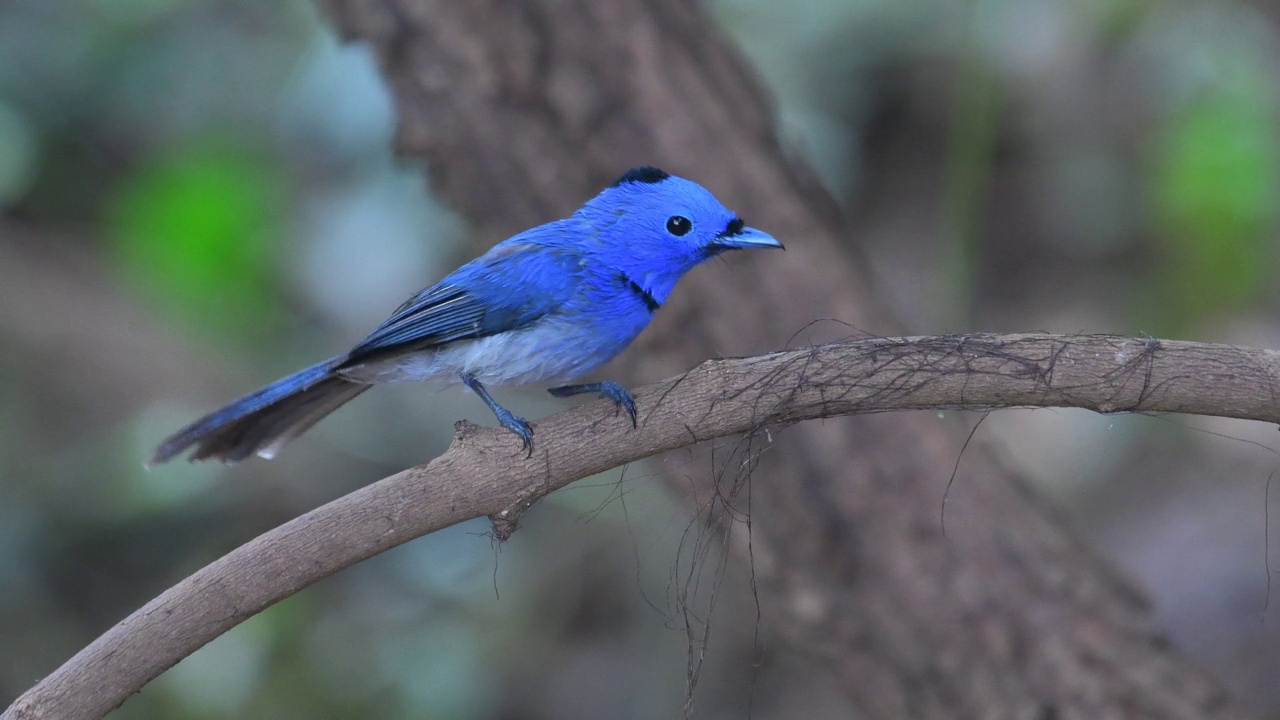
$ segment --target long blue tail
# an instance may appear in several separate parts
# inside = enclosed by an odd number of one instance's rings
[[[214,458],[230,464],[254,454],[270,458],[287,442],[301,434],[323,418],[370,387],[344,379],[333,371],[343,358],[337,357],[300,371],[239,399],[189,425],[161,443],[150,461],[152,465],[167,461],[195,445],[190,461]]]

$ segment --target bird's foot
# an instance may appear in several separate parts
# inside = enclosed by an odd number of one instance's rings
[[[567,397],[580,394],[591,393],[596,393],[602,397],[614,401],[617,412],[625,409],[634,427],[637,427],[637,413],[632,395],[618,383],[613,381],[603,381],[603,382],[569,385],[548,389],[549,393],[556,397]]]
[[[520,438],[522,443],[522,448],[526,453],[526,457],[531,457],[533,449],[533,434],[530,424],[523,418],[512,413],[504,408],[498,407],[494,411],[500,425]]]
[[[495,415],[501,426],[508,430],[520,438],[527,457],[531,457],[533,449],[533,435],[531,427],[525,419],[514,414],[499,404],[491,395],[483,384],[476,379],[474,375],[467,373],[461,375],[460,379],[482,399]]]

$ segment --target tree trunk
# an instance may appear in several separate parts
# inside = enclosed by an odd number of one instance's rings
[[[695,4],[682,0],[330,0],[324,5],[344,37],[371,43],[398,104],[400,153],[428,159],[435,189],[471,221],[484,245],[529,226],[565,215],[631,165],[652,164],[703,183],[749,221],[786,242],[786,255],[733,258],[733,269],[705,267],[687,278],[638,344],[626,353],[616,374],[645,382],[681,371],[712,355],[745,354],[865,331],[886,335],[900,330],[889,309],[880,305],[836,203],[777,142],[769,101],[745,64]],[[945,534],[939,517],[943,493],[965,439],[959,427],[930,412],[804,424],[776,435],[752,472],[752,551],[767,624],[832,671],[866,718],[1222,718],[1243,716],[1218,684],[1165,647],[1143,595],[1081,544],[1009,468],[971,444],[951,496]]]

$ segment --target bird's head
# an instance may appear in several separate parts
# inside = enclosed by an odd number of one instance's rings
[[[577,214],[592,225],[597,239],[597,249],[613,265],[626,272],[661,303],[683,274],[701,262],[729,250],[759,248],[783,248],[783,244],[765,232],[749,227],[702,186],[653,167],[638,167],[630,170],[585,205]]]

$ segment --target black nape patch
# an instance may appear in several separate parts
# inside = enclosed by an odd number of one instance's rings
[[[611,187],[617,187],[625,183],[637,182],[650,184],[660,182],[670,177],[670,175],[664,171],[655,167],[649,166],[641,166],[630,169],[611,185]]]

